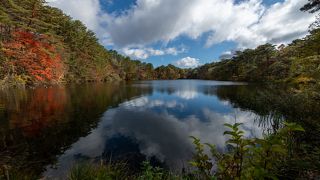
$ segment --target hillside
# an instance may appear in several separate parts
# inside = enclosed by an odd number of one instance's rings
[[[197,79],[222,80],[257,82],[288,82],[296,84],[318,84],[320,77],[320,35],[319,24],[315,23],[309,35],[304,38],[295,40],[287,46],[283,45],[277,47],[271,44],[261,45],[254,49],[246,49],[242,51],[237,51],[232,58],[206,64],[194,69],[181,69],[171,65],[154,68],[152,64],[130,59],[113,50],[108,50],[100,44],[94,33],[78,20],[74,20],[58,9],[46,5],[45,0],[7,0],[0,2],[0,85],[5,86],[29,86],[57,84],[67,82],[79,82],[133,80],[174,79],[188,78]]]
[[[132,60],[128,57],[123,56],[113,50],[106,50],[98,41],[93,32],[89,30],[81,22],[66,15],[59,9],[47,6],[43,0],[8,0],[0,2],[0,44],[1,50],[0,55],[0,74],[1,84],[12,86],[30,86],[48,84],[55,84],[65,82],[108,81],[129,80],[139,80],[154,79],[160,76],[167,80],[167,76],[158,75],[152,65],[135,60]],[[169,65],[166,70],[176,74],[174,78],[180,78],[179,72],[175,72]]]
[[[191,71],[188,76],[191,78],[201,79],[224,80],[238,81],[259,82],[287,82],[295,84],[319,84],[320,80],[320,29],[318,27],[310,30],[310,34],[304,38],[295,40],[286,46],[281,44],[277,49],[275,45],[269,44],[261,45],[254,49],[246,49],[242,51],[237,51],[231,59],[224,59],[218,62],[214,62],[209,64],[206,64]]]

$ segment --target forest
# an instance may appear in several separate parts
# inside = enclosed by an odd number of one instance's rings
[[[182,69],[170,64],[154,68],[151,63],[145,63],[138,60],[133,60],[120,54],[114,50],[107,50],[100,44],[94,33],[81,22],[66,15],[59,9],[47,6],[44,0],[8,0],[0,2],[0,74],[1,84],[8,86],[30,86],[56,84],[68,82],[119,81],[166,79],[201,79],[258,82],[280,82],[313,85],[319,83],[320,73],[320,26],[319,19],[310,26],[309,35],[301,39],[294,40],[291,44],[278,46],[267,43],[254,49],[248,49],[234,52],[233,57],[229,59],[224,59],[200,66],[193,69]],[[300,9],[312,13],[317,12],[318,5],[310,3]]]
[[[8,86],[30,86],[56,84],[68,82],[119,81],[166,79],[199,79],[257,82],[280,82],[313,85],[319,83],[320,75],[320,22],[319,18],[310,26],[309,35],[301,39],[294,40],[291,44],[278,46],[267,43],[254,49],[248,49],[234,52],[233,57],[229,59],[224,59],[200,66],[193,69],[182,69],[170,64],[154,68],[151,63],[145,63],[138,60],[133,60],[120,54],[114,50],[107,50],[100,44],[94,33],[81,22],[66,15],[59,9],[47,6],[44,0],[9,0],[0,2],[0,74],[1,84]],[[318,5],[310,3],[300,9],[312,13],[317,12]]]
[[[47,6],[44,0],[8,0],[0,2],[0,74],[1,84],[8,86],[29,86],[57,84],[67,82],[113,81],[126,80],[149,80],[161,78],[166,79],[175,79],[183,77],[183,70],[171,65],[154,68],[152,64],[130,59],[113,50],[107,50],[101,45],[93,32],[87,29],[83,23],[66,15],[59,9]]]
[[[242,51],[237,51],[231,59],[224,59],[218,62],[214,62],[209,64],[206,64],[191,71],[189,75],[192,78],[208,79],[237,81],[260,82],[287,82],[297,84],[314,84],[319,82],[320,74],[320,30],[317,26],[317,28],[310,30],[310,34],[304,38],[295,40],[287,46],[283,45],[277,46],[270,44],[261,45],[254,49],[246,49]]]
[[[282,44],[278,46],[269,43],[261,45],[254,49],[247,49],[234,52],[231,58],[222,59],[221,61],[209,63],[194,69],[188,72],[188,78],[222,80],[256,82],[277,82],[293,84],[314,85],[319,85],[320,75],[320,17],[318,16],[315,22],[309,26],[309,35],[301,39],[297,39],[286,45]],[[304,13],[315,13],[320,9],[319,1],[309,0],[309,2],[299,10],[304,11],[308,11]]]
[[[268,43],[252,49],[244,49],[233,52],[232,57],[219,60],[190,69],[179,68],[171,64],[155,67],[150,63],[146,63],[123,55],[114,50],[106,49],[99,41],[94,32],[90,30],[81,22],[63,13],[60,9],[48,6],[44,0],[0,0],[0,89],[7,87],[18,87],[0,94],[0,166],[0,179],[39,179],[46,166],[58,163],[58,158],[81,137],[85,137],[98,127],[107,109],[117,110],[121,105],[127,111],[137,97],[144,97],[140,103],[148,102],[147,97],[167,99],[174,97],[182,102],[192,102],[192,106],[186,111],[197,110],[201,102],[211,96],[219,100],[225,106],[257,115],[254,120],[264,128],[268,127],[261,137],[246,137],[241,129],[241,123],[226,123],[222,126],[227,129],[221,135],[227,137],[223,143],[227,145],[224,151],[200,138],[191,136],[193,152],[189,158],[190,172],[183,169],[178,174],[160,166],[143,156],[138,156],[142,162],[134,160],[137,165],[134,170],[120,159],[111,163],[111,159],[104,151],[99,162],[80,163],[71,168],[66,179],[244,179],[318,179],[320,175],[320,127],[319,123],[320,105],[320,15],[309,28],[309,34],[288,44],[275,45]],[[167,91],[163,87],[153,90],[153,86],[121,82],[141,80],[166,80],[195,79],[250,82],[244,86],[232,86],[224,85],[217,87],[205,84],[198,85],[204,93],[199,93],[191,85],[176,91],[170,85]],[[184,105],[178,101],[167,103],[156,101],[151,105],[156,111],[171,109],[180,116]],[[320,9],[320,0],[308,0],[306,5],[300,8],[306,13],[318,13]],[[210,101],[202,106],[226,110]],[[134,110],[140,110],[138,106],[133,106],[131,116],[137,115]],[[111,84],[94,83],[85,84],[85,82],[114,82]],[[53,86],[53,85],[70,83],[70,86]],[[156,125],[157,129],[166,120],[161,118],[162,122]],[[144,123],[142,129],[151,130]],[[24,87],[37,87],[33,91]],[[78,86],[71,83],[84,83]],[[196,97],[201,100],[193,102]],[[157,133],[162,135],[171,133]]]

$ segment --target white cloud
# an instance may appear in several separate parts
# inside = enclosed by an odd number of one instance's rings
[[[143,58],[147,58],[152,55],[169,54],[175,54],[155,50],[154,52],[143,49],[130,50],[128,47],[145,47],[157,42],[168,42],[176,39],[177,37],[184,36],[194,39],[196,39],[206,33],[210,34],[206,42],[206,46],[210,46],[225,41],[235,41],[239,48],[253,47],[267,42],[276,43],[285,43],[297,38],[299,38],[307,34],[308,27],[314,20],[315,15],[303,12],[299,10],[307,0],[286,0],[267,7],[263,5],[262,0],[247,0],[236,3],[234,0],[199,0],[195,1],[175,0],[137,0],[136,4],[129,9],[117,15],[108,13],[103,11],[98,0],[51,0],[50,5],[61,8],[65,12],[73,17],[82,21],[91,29],[97,33],[100,41],[108,44],[112,44],[116,47],[129,49],[129,53]]]
[[[169,48],[162,49],[144,48],[130,48],[126,47],[121,50],[121,51],[126,55],[132,58],[142,59],[146,59],[150,57],[150,56],[154,56],[171,55],[177,55],[183,52],[185,52],[185,50],[184,48],[178,49],[173,47]]]
[[[259,23],[255,24],[251,27],[251,31],[256,34],[260,37],[264,37],[262,41],[258,41],[259,44],[254,45],[258,45],[262,43],[270,42],[276,44],[287,43],[296,38],[303,37],[307,32],[309,26],[315,19],[315,15],[309,13],[303,12],[299,10],[306,2],[306,0],[287,0],[282,3],[277,3],[272,6],[267,10],[265,11],[264,15],[260,19]]]
[[[81,138],[76,142],[58,158],[58,167],[54,168],[47,166],[47,170],[43,175],[56,177],[60,175],[66,175],[70,167],[79,160],[77,158],[79,154],[85,157],[95,159],[101,157],[109,147],[107,146],[108,140],[120,135],[133,138],[139,147],[140,153],[150,157],[154,156],[168,165],[172,169],[176,168],[180,171],[188,161],[193,152],[194,148],[189,137],[192,136],[199,138],[203,142],[207,142],[216,145],[218,149],[225,149],[225,142],[229,137],[222,135],[226,128],[223,123],[234,123],[237,116],[237,122],[242,123],[241,130],[245,132],[245,137],[262,137],[262,128],[257,125],[254,120],[257,115],[237,109],[231,114],[220,113],[206,108],[200,111],[204,119],[194,116],[189,116],[185,118],[178,118],[172,114],[166,113],[158,113],[144,109],[134,108],[129,109],[121,106],[118,108],[109,110],[105,112],[97,128],[93,129],[87,136]],[[124,151],[130,151],[128,148]]]
[[[66,14],[70,15],[75,19],[81,20],[88,28],[92,30],[96,30],[100,28],[100,19],[99,14],[101,11],[99,0],[67,0],[69,1],[61,0],[52,0],[48,2],[51,6],[57,7],[63,10]]]
[[[79,20],[87,26],[87,28],[95,32],[101,43],[105,44],[103,45],[108,45],[113,44],[109,34],[106,28],[108,21],[110,21],[111,16],[106,12],[102,10],[101,5],[99,0],[47,0],[48,5],[59,8],[60,9],[66,14],[70,16],[74,19]]]
[[[113,17],[109,27],[111,37],[115,43],[121,46],[132,45],[143,45],[161,41],[166,42],[173,40],[182,35],[195,39],[207,32],[211,33],[205,44],[208,46],[225,41],[234,41],[238,43],[239,47],[254,47],[260,44],[268,42],[278,43],[286,42],[295,38],[298,38],[307,33],[308,26],[314,19],[314,15],[300,11],[299,9],[305,2],[301,0],[286,0],[282,3],[277,3],[268,8],[263,5],[261,0],[253,0],[243,1],[237,4],[232,0],[220,1],[222,0],[199,0],[195,1],[175,0],[176,1],[166,0],[157,1],[149,0],[138,0],[137,5],[121,16],[117,17]]]
[[[199,94],[196,90],[179,90],[175,92],[175,96],[176,95],[181,98],[184,99],[188,100],[196,98]]]
[[[174,100],[170,101],[166,101],[159,99],[155,99],[153,100],[146,97],[139,97],[141,98],[134,99],[126,102],[120,105],[122,107],[129,109],[133,109],[143,111],[147,110],[145,109],[147,108],[162,107],[171,108],[183,108],[184,106],[184,105]]]
[[[181,67],[187,68],[196,67],[200,65],[200,63],[199,59],[194,58],[190,57],[187,57],[183,58],[175,62],[175,64]]]
[[[219,58],[222,59],[229,59],[233,57],[234,56],[234,52],[232,51],[226,51],[222,53]]]
[[[133,49],[125,48],[121,50],[123,51],[122,52],[126,55],[132,58],[143,59],[147,59],[149,56],[148,52],[144,51],[146,50],[140,49]]]

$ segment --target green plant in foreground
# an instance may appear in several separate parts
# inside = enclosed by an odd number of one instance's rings
[[[75,165],[77,166],[73,167],[68,177],[69,180],[104,180],[125,179],[130,179],[130,175],[128,173],[128,169],[127,169],[125,164],[121,164],[121,163],[117,164],[107,165],[95,165],[84,163],[83,164]]]
[[[224,153],[219,153],[214,145],[208,144],[201,144],[200,140],[192,136],[196,151],[191,165],[195,167],[201,178],[210,179],[214,178],[223,179],[277,179],[277,176],[280,166],[291,157],[292,153],[293,137],[294,132],[300,131],[304,131],[301,126],[293,123],[284,123],[284,127],[274,134],[267,136],[263,139],[257,138],[247,139],[243,136],[244,132],[239,129],[240,123],[235,123],[234,125],[228,124],[224,125],[230,129],[230,131],[224,131],[224,135],[229,135],[230,139],[226,141],[228,147],[230,147],[228,151]],[[204,153],[204,145],[208,146],[211,152],[211,156]],[[217,164],[217,168],[213,174],[212,172],[212,168],[215,162]]]
[[[123,180],[135,180],[133,179],[140,180],[169,180],[182,179],[181,177],[172,174],[165,170],[161,168],[152,166],[149,161],[144,161],[142,164],[141,173],[129,174],[130,171],[125,164],[100,165],[94,165],[86,163],[74,166],[68,176],[68,180],[112,180],[116,179]]]
[[[173,174],[159,167],[153,167],[148,161],[142,162],[142,171],[133,175],[129,174],[129,170],[125,164],[101,165],[97,166],[85,164],[81,164],[73,168],[68,177],[69,180],[98,180],[121,179],[154,180],[196,179],[244,179],[248,180],[255,179],[278,179],[281,175],[282,165],[289,161],[292,157],[294,133],[304,131],[302,127],[294,123],[284,123],[284,127],[275,133],[261,138],[245,138],[243,130],[240,130],[241,123],[224,125],[231,130],[223,132],[230,137],[226,142],[228,149],[226,152],[219,152],[214,144],[202,144],[200,140],[195,137],[191,137],[195,146],[195,153],[190,164],[196,169],[186,176]],[[211,150],[209,156],[205,151],[205,146]]]
[[[195,146],[195,151],[196,151],[193,157],[193,160],[189,163],[193,166],[197,168],[196,169],[193,174],[197,174],[200,178],[210,178],[211,176],[211,170],[213,166],[213,165],[210,160],[211,160],[209,156],[204,152],[204,148],[205,146],[199,141],[201,140],[196,138],[192,136],[190,137],[193,139],[193,143]],[[213,144],[211,149],[213,150],[215,149],[215,145],[214,147]]]
[[[141,180],[160,180],[165,179],[165,174],[162,168],[156,167],[151,166],[150,162],[146,161],[145,160],[142,164],[142,170],[143,170],[141,175],[136,179]]]

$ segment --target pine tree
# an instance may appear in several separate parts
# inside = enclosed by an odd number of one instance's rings
[[[319,9],[320,11],[320,0],[308,0],[308,3],[304,5],[301,9],[303,11],[309,11],[310,13],[314,13],[318,11]]]

